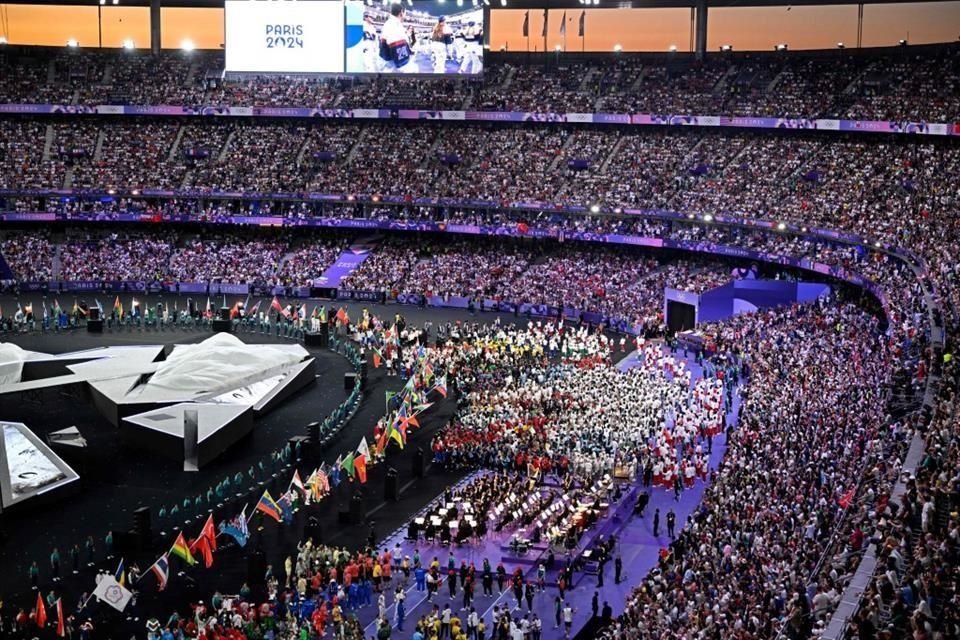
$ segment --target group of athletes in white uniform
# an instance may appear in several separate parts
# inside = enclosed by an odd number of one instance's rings
[[[457,29],[442,15],[432,27],[426,24],[404,24],[405,8],[397,2],[390,7],[390,13],[378,33],[371,13],[365,13],[363,21],[364,71],[376,73],[425,73],[416,60],[417,55],[428,55],[432,61],[432,72],[439,74],[446,73],[447,61],[451,59],[459,63],[458,72],[466,74],[479,73],[482,69],[483,23],[472,21],[459,24]]]

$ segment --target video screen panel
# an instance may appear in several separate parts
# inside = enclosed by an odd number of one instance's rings
[[[266,73],[342,73],[344,68],[343,0],[287,0],[283,1],[245,0],[225,0],[225,62],[227,72]]]
[[[379,3],[369,6],[358,0],[345,0],[346,72],[351,74],[378,73],[394,74],[405,73],[442,75],[479,74],[483,72],[483,40],[484,36],[483,9],[458,7],[454,3],[414,2],[412,6],[397,3],[385,5]]]
[[[431,1],[398,3],[368,2],[361,0],[225,0],[225,27],[226,71],[233,73],[279,74],[317,73],[332,74],[380,74],[477,75],[483,72],[484,11],[481,7],[465,7]]]

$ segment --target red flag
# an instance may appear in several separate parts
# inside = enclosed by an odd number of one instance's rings
[[[217,547],[216,540],[217,531],[213,519],[212,514],[210,514],[200,533],[200,536],[206,539],[211,551],[216,551]]]
[[[366,465],[366,457],[362,454],[355,457],[354,462],[354,466],[356,473],[359,478],[361,484],[365,484],[367,480]]]
[[[213,563],[213,556],[210,545],[206,537],[202,536],[194,540],[190,546],[191,551],[195,549],[199,551],[200,555],[203,557],[204,565],[208,569],[212,567]]]
[[[57,621],[57,633],[58,637],[66,637],[65,628],[65,622],[62,603],[62,598],[58,598],[56,603],[58,623]]]
[[[842,509],[847,509],[851,505],[857,488],[853,487],[839,498],[838,502]]]
[[[47,615],[44,603],[40,593],[38,591],[37,597],[35,622],[39,628],[44,628],[47,620]]]
[[[372,356],[374,368],[376,369],[380,368],[382,363],[382,359],[379,353],[375,349]]]
[[[287,309],[282,306],[276,296],[274,296],[271,302],[271,308],[284,317],[290,319],[290,314]]]

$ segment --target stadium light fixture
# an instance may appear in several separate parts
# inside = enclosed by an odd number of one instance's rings
[[[99,4],[100,6],[104,6],[106,4],[106,0],[99,0]]]
[[[778,51],[787,51],[788,49],[788,44],[784,43],[780,43],[775,46],[775,50]]]
[[[119,4],[119,0],[112,0],[112,4],[115,6],[117,6]]]
[[[555,45],[555,50],[556,52],[560,52],[562,50],[562,46],[560,44],[556,44],[558,45]]]
[[[0,36],[0,45],[4,45],[8,43],[8,39],[4,36]]]
[[[808,230],[809,229],[805,226],[801,227],[801,233],[806,233]]]
[[[842,42],[838,42],[836,46],[839,49],[844,49],[845,47],[844,43]]]
[[[181,50],[187,52],[191,52],[195,50],[195,43],[190,39],[185,39],[181,41],[180,46]]]
[[[687,216],[687,218],[692,220],[693,219],[695,218],[695,214],[691,213],[688,213]]]
[[[899,42],[899,46],[904,47],[908,45],[908,41],[905,39],[900,39]]]
[[[139,189],[134,189],[132,190],[131,191],[131,195],[136,196],[140,195],[140,193]]]
[[[623,213],[623,209],[620,207],[616,207],[617,208],[614,208],[613,212],[618,215]]]
[[[613,51],[616,52],[621,52],[622,50],[623,49],[621,44],[618,43],[613,46]]]
[[[784,231],[786,228],[786,224],[783,222],[779,222],[776,227],[778,231]]]
[[[676,44],[672,44],[668,47],[668,51],[673,52],[673,53],[677,52],[678,48]]]
[[[596,214],[600,212],[600,208],[599,205],[595,204],[590,206],[590,211],[591,213]]]
[[[733,46],[729,44],[725,44],[720,46],[720,51],[723,52],[729,52],[733,51]]]
[[[122,45],[122,49],[129,51],[135,49],[135,44],[133,40],[128,38],[123,40]]]
[[[75,48],[79,46],[79,42],[75,39],[71,38],[67,41],[66,46],[70,48]]]
[[[598,6],[600,4],[600,0],[593,0],[593,4],[594,6]]]
[[[875,248],[879,248],[878,249],[882,246],[880,241],[876,241],[874,244]]]
[[[703,220],[706,222],[713,222],[713,215],[708,213],[703,216]]]
[[[463,0],[457,0],[457,5],[458,7],[462,7],[463,5]]]

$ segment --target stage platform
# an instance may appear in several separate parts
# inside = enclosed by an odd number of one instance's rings
[[[79,475],[23,423],[13,422],[0,422],[0,512],[27,501],[36,501],[40,496],[53,497],[62,495],[63,489],[79,479]]]

